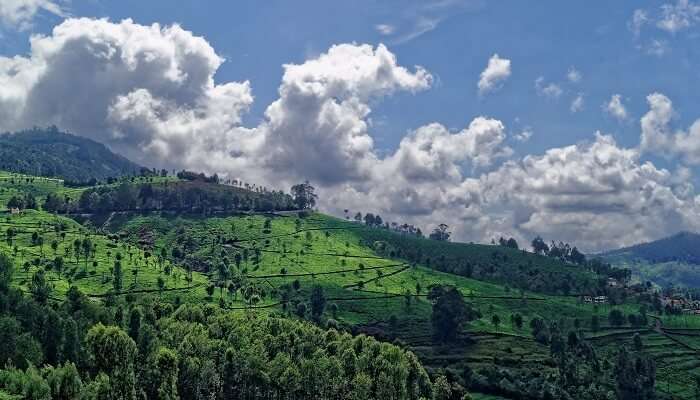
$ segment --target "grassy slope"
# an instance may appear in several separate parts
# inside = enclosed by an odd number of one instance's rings
[[[154,248],[173,247],[178,229],[185,229],[188,237],[200,243],[198,256],[215,258],[223,250],[230,258],[244,247],[261,250],[261,260],[257,266],[250,260],[240,266],[250,278],[265,286],[278,287],[297,279],[302,283],[299,297],[308,299],[308,290],[315,282],[323,285],[330,303],[338,304],[338,319],[345,324],[375,327],[391,336],[396,335],[410,345],[429,367],[448,366],[465,359],[474,369],[514,359],[524,368],[543,368],[549,350],[531,339],[527,325],[532,318],[539,316],[571,326],[574,318],[580,319],[585,327],[594,312],[605,322],[609,307],[580,304],[576,298],[525,292],[523,301],[520,293],[500,285],[438,272],[421,265],[410,267],[402,260],[393,260],[378,256],[372,249],[361,245],[367,228],[316,213],[297,226],[296,217],[276,216],[272,218],[270,232],[263,229],[267,216],[248,215],[208,218],[193,216],[115,216],[107,227],[115,231],[124,231],[137,241],[147,232],[155,233]],[[131,262],[127,242],[115,242],[102,235],[92,235],[91,240],[97,244],[96,269],[89,260],[86,274],[83,260],[77,263],[73,257],[66,257],[66,271],[60,275],[53,271],[48,274],[56,289],[54,296],[61,297],[72,283],[88,294],[101,295],[112,289],[112,282],[107,279],[115,253],[120,252],[124,257],[124,290],[157,290],[157,277],[166,278],[166,287],[178,290],[161,293],[169,300],[218,303],[218,289],[212,300],[207,297],[205,288],[212,276],[202,273],[193,273],[193,287],[188,289],[182,268],[175,267],[171,277],[161,273],[153,259],[147,265],[142,251],[133,246]],[[424,297],[413,296],[411,308],[406,307],[402,294],[407,290],[415,295],[416,283],[420,283],[423,295],[431,284],[446,283],[456,285],[482,313],[484,318],[472,322],[468,328],[476,340],[475,344],[452,347],[435,347],[430,344],[430,305]],[[50,241],[60,241],[58,255],[66,255],[67,246],[85,234],[81,226],[69,219],[35,211],[26,211],[19,215],[0,217],[0,229],[3,233],[10,225],[20,232],[11,245],[4,240],[0,244],[0,250],[13,254],[16,245],[18,265],[41,256],[41,249],[31,244],[31,232],[40,231],[44,237],[43,256],[53,258]],[[659,388],[683,397],[690,396],[692,375],[699,372],[695,354],[687,348],[653,331],[644,332],[645,350],[657,357],[659,368]],[[622,329],[591,335],[599,350],[611,353],[631,339],[634,330]],[[69,191],[58,182],[34,180],[32,190]],[[695,326],[697,319],[693,317],[664,319],[665,326]],[[31,267],[27,274],[21,267],[15,277],[15,284],[26,289],[27,279],[36,267]],[[524,328],[518,330],[509,323],[510,314],[520,312],[525,318]],[[67,225],[66,238],[62,241],[51,227],[57,222]],[[237,239],[234,245],[211,244],[215,235]],[[26,190],[28,187],[14,187],[0,179],[0,195],[8,190]],[[225,296],[229,308],[243,309],[243,302]],[[700,348],[700,339],[684,337],[689,347]],[[258,306],[274,305],[279,299],[267,297]],[[498,314],[502,322],[497,328],[490,323],[493,314]],[[132,266],[138,267],[137,283],[133,285]],[[637,305],[630,304],[622,306],[626,311],[636,311]],[[357,283],[366,282],[362,291],[357,290]],[[392,315],[396,317],[396,325],[389,324]],[[287,276],[279,276],[282,268],[286,268]]]

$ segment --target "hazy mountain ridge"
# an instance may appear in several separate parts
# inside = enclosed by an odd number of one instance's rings
[[[612,261],[618,259],[632,260],[633,259],[642,259],[654,263],[659,263],[677,261],[693,264],[700,264],[700,234],[684,231],[671,236],[650,242],[642,243],[628,247],[610,251],[599,254],[603,258]]]
[[[61,178],[72,181],[88,181],[92,179],[101,180],[111,177],[117,177],[133,174],[139,170],[141,166],[111,151],[104,145],[89,139],[62,132],[55,128],[35,129],[13,133],[0,134],[0,169],[20,173]]]

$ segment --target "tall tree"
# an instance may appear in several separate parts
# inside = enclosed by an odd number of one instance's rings
[[[454,341],[459,333],[463,323],[464,323],[479,317],[479,313],[466,304],[462,295],[454,286],[441,286],[437,285],[431,287],[428,298],[433,303],[431,320],[433,328],[433,334],[436,340],[440,342],[445,342]]]
[[[93,365],[98,372],[104,372],[109,378],[110,384],[110,398],[115,399],[136,400],[136,381],[134,367],[135,359],[137,352],[135,343],[125,332],[116,327],[106,327],[99,322],[87,332],[86,341],[92,360]]]
[[[310,209],[314,207],[316,203],[317,196],[315,193],[315,189],[309,182],[308,180],[303,183],[297,184],[292,186],[291,190],[295,205],[300,209]]]
[[[315,320],[319,320],[325,310],[326,304],[326,299],[324,293],[323,287],[317,284],[312,287],[310,303],[311,303],[311,312],[312,316]]]

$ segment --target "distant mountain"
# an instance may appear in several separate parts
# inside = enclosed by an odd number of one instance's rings
[[[629,247],[611,251],[601,254],[601,257],[611,260],[623,258],[628,260],[641,259],[652,263],[677,262],[683,262],[693,264],[700,264],[700,234],[689,232],[681,232],[672,236],[647,243],[642,243]]]
[[[700,287],[700,234],[689,232],[681,232],[672,236],[647,243],[643,243],[628,247],[603,253],[598,256],[616,266],[629,268],[640,281],[650,281],[662,286],[674,285],[675,286]]]
[[[14,133],[0,134],[0,170],[35,175],[61,178],[72,181],[87,181],[93,179],[101,180],[111,177],[116,177],[132,174],[139,171],[141,167],[125,158],[112,152],[103,144],[84,138],[61,132],[55,128],[41,129],[36,129]]]

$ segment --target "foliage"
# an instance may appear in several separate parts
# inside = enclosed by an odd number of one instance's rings
[[[0,134],[0,169],[13,172],[60,178],[73,181],[104,180],[108,178],[134,174],[141,167],[124,158],[111,152],[103,145],[88,139],[60,132],[54,126],[46,129],[36,129],[9,134]]]

